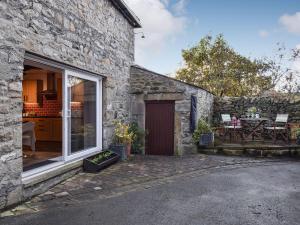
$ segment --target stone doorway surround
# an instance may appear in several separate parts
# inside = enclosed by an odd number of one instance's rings
[[[131,111],[135,121],[138,123],[141,128],[145,129],[145,113],[146,115],[145,106],[145,101],[166,101],[166,100],[170,101],[175,101],[174,123],[174,151],[175,155],[182,155],[182,152],[178,151],[178,150],[181,146],[180,147],[181,138],[180,140],[181,122],[180,111],[177,110],[181,108],[179,107],[178,106],[183,99],[183,95],[179,93],[161,93],[159,94],[140,94],[133,96]]]

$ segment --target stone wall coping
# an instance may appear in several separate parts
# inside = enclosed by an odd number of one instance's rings
[[[193,87],[197,89],[199,89],[207,92],[213,95],[214,96],[215,96],[214,94],[207,90],[199,86],[195,85],[182,81],[179,80],[175,78],[164,75],[153,71],[143,67],[135,64],[136,65],[132,65],[131,67],[136,69],[151,73],[154,75],[157,75],[165,78],[168,79],[172,80],[179,83]],[[133,73],[131,72],[131,74],[135,74]]]

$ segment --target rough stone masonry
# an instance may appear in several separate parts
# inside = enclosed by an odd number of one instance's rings
[[[300,96],[296,95],[291,98],[289,98],[283,94],[282,95],[278,94],[277,96],[268,95],[264,95],[255,97],[231,97],[215,98],[214,105],[214,122],[216,125],[219,124],[221,118],[221,114],[224,113],[234,114],[235,113],[239,116],[244,115],[250,107],[256,107],[260,113],[263,117],[267,117],[273,120],[275,120],[277,113],[285,113],[289,114],[289,122],[294,123],[300,123]]]
[[[23,190],[21,181],[22,163],[22,85],[24,55],[26,51],[34,53],[108,77],[104,82],[103,105],[103,131],[104,148],[110,143],[112,135],[112,120],[117,118],[127,120],[129,119],[129,103],[128,84],[130,66],[134,59],[134,34],[133,27],[125,18],[112,4],[110,0],[47,0],[43,1],[33,0],[1,0],[0,5],[0,136],[0,208],[13,204],[22,200],[22,194]]]

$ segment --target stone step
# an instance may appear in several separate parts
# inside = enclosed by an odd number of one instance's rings
[[[216,154],[232,156],[244,156],[265,157],[287,157],[300,158],[300,146],[298,145],[296,146],[243,146],[221,146],[213,147],[198,149],[199,154],[200,153],[209,154]]]

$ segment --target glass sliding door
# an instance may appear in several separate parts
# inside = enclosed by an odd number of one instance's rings
[[[23,161],[24,170],[22,174],[22,179],[28,179],[41,173],[53,171],[57,168],[60,168],[66,164],[85,158],[102,150],[102,76],[89,72],[55,61],[26,52],[25,54],[22,92],[23,96],[23,130],[22,141]],[[34,155],[34,150],[38,153],[38,155]],[[27,115],[33,112],[32,117]],[[40,74],[35,74],[38,70]],[[24,123],[28,123],[26,127]]]
[[[94,151],[100,150],[101,148],[100,144],[101,134],[101,111],[100,107],[101,97],[99,85],[100,81],[98,78],[76,73],[70,71],[66,71],[65,81],[66,83],[66,95],[67,97],[65,102],[66,106],[66,130],[67,144],[66,149],[67,158],[78,156],[82,156]]]

